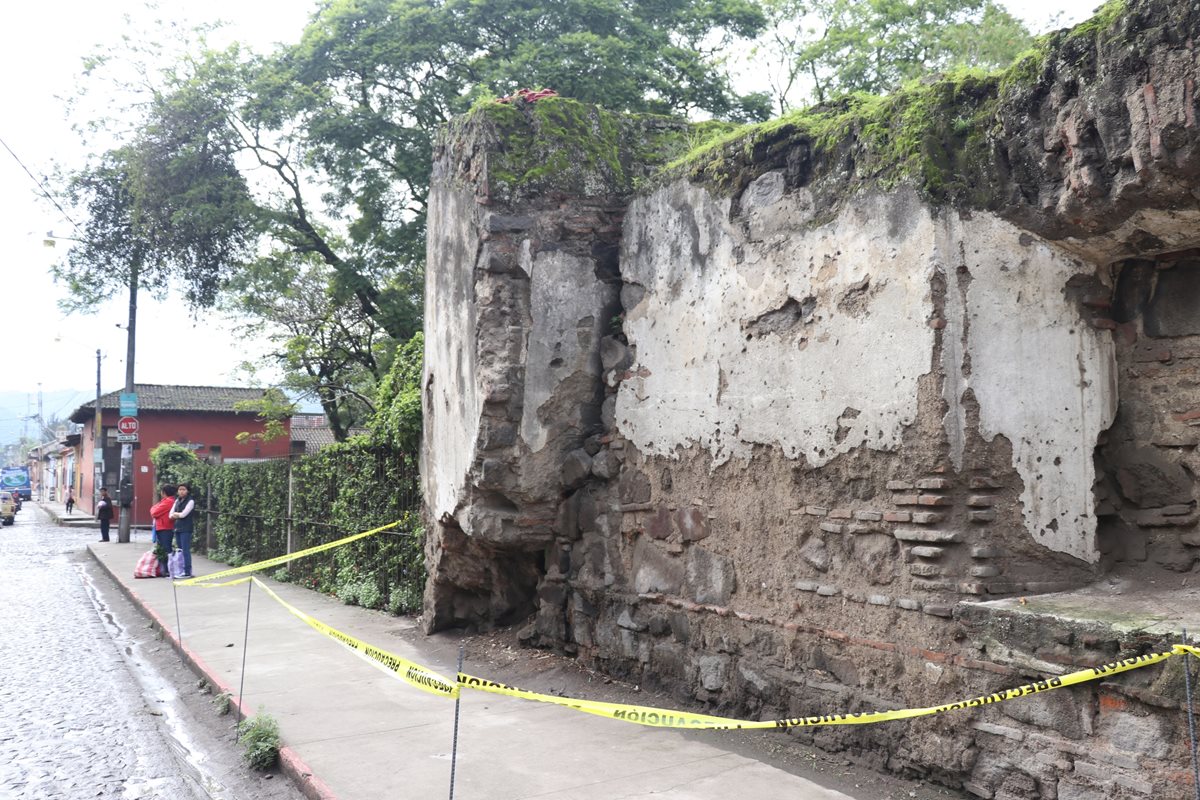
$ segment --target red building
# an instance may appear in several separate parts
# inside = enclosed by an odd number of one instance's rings
[[[288,434],[266,442],[249,437],[243,442],[238,441],[238,433],[262,433],[263,425],[252,411],[237,411],[235,403],[262,399],[264,389],[137,384],[139,441],[133,444],[133,525],[149,525],[149,508],[158,497],[154,472],[148,453],[161,443],[174,442],[189,446],[198,457],[234,461],[287,457],[290,446],[290,420],[284,423]],[[83,427],[75,452],[76,500],[81,509],[92,514],[98,492],[97,477],[115,498],[117,494],[122,443],[118,442],[119,392],[112,392],[100,397],[102,430],[101,459],[96,456],[95,403],[80,406],[69,418]]]

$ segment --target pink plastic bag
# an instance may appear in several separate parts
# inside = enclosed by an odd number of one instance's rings
[[[161,575],[159,562],[154,551],[148,551],[139,558],[134,571],[134,578],[155,578]]]

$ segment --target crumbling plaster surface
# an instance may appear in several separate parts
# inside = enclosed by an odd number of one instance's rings
[[[597,281],[593,261],[560,251],[549,251],[522,260],[522,268],[528,269],[531,281],[531,321],[527,349],[524,406],[521,422],[521,437],[534,454],[543,449],[554,432],[567,426],[577,437],[587,422],[579,416],[587,410],[578,405],[565,409],[544,406],[559,390],[563,382],[581,373],[589,381],[596,381],[600,373],[599,341],[609,321],[603,318],[603,309],[616,303],[617,287]]]
[[[824,226],[806,228],[813,206],[803,192],[785,193],[779,173],[767,173],[748,189],[741,202],[745,227],[730,221],[728,202],[686,182],[673,183],[634,201],[627,216],[622,259],[623,278],[646,289],[643,299],[627,313],[625,332],[637,355],[617,396],[617,430],[645,453],[668,456],[695,445],[711,454],[714,464],[748,458],[754,445],[769,445],[817,467],[857,447],[895,451],[918,413],[918,379],[934,368],[936,328],[943,326],[947,438],[958,467],[969,421],[963,400],[969,389],[978,403],[980,433],[988,439],[1003,435],[1013,443],[1014,466],[1022,477],[1025,528],[1044,547],[1094,562],[1093,451],[1100,433],[1112,423],[1116,400],[1112,341],[1085,323],[1063,290],[1070,277],[1093,269],[991,214],[934,213],[910,191],[864,195]],[[940,272],[947,288],[944,309],[937,308],[931,281]]]
[[[421,470],[425,498],[434,520],[455,513],[467,488],[468,474],[474,461],[483,402],[476,373],[477,349],[475,338],[478,308],[474,290],[474,269],[479,243],[476,198],[471,191],[435,180],[429,196],[429,217],[440,222],[429,227],[428,262],[425,303],[426,329],[437,333],[425,338],[423,388],[425,446],[421,448]]]

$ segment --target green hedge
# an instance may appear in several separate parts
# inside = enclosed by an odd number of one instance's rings
[[[294,551],[401,520],[398,528],[322,554],[291,562],[270,576],[331,594],[349,603],[405,614],[419,609],[425,581],[418,472],[414,458],[391,447],[356,438],[292,461],[292,515],[288,517],[288,460],[212,465],[196,464],[184,478],[191,481],[200,509],[207,511],[215,532],[216,548],[209,557],[237,566],[286,553],[289,524]]]

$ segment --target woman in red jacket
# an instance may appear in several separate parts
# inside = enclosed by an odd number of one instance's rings
[[[162,574],[167,575],[166,555],[172,551],[174,522],[169,515],[174,505],[176,493],[176,486],[164,485],[160,487],[162,498],[150,508],[150,512],[154,534],[154,542],[163,548],[164,554],[159,560]]]

